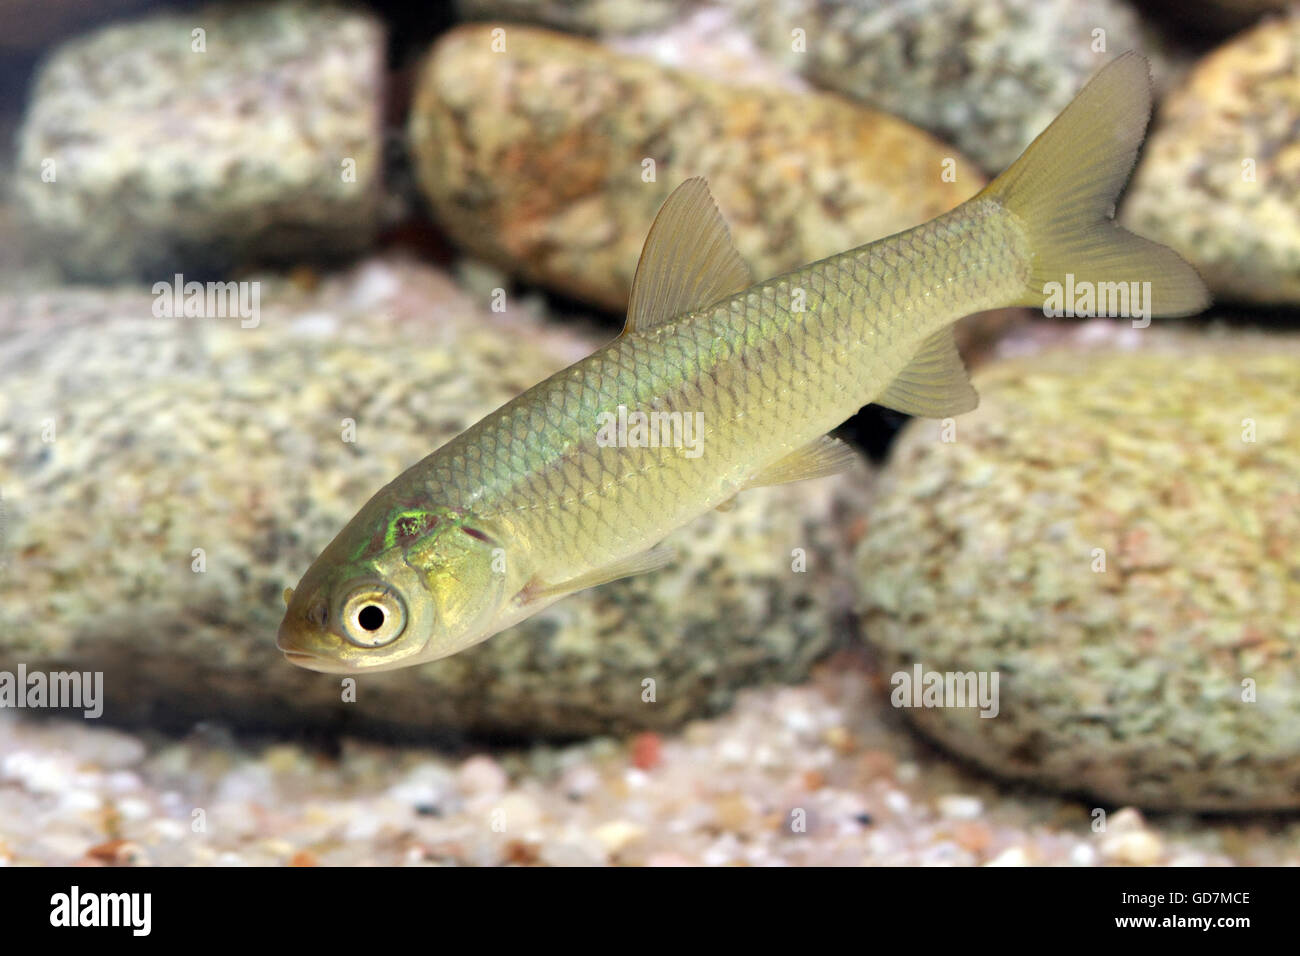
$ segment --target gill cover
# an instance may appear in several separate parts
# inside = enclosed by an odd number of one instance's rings
[[[403,564],[419,578],[423,598],[432,605],[433,629],[421,658],[431,660],[446,656],[471,645],[491,634],[488,628],[507,595],[507,570],[504,551],[495,533],[470,517],[447,509],[434,514],[427,532],[411,542],[402,553]]]

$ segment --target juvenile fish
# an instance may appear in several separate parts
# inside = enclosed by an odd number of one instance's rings
[[[425,458],[377,493],[333,540],[290,593],[277,643],[291,662],[317,671],[385,670],[439,659],[478,643],[573,592],[664,566],[672,555],[656,546],[668,533],[749,488],[824,476],[845,467],[853,455],[827,433],[870,401],[920,417],[948,417],[972,410],[978,401],[953,343],[952,324],[969,313],[1005,306],[1041,306],[1063,288],[1149,289],[1145,314],[1180,316],[1204,309],[1209,295],[1194,270],[1174,252],[1119,228],[1112,219],[1116,198],[1132,169],[1149,117],[1151,96],[1146,62],[1128,53],[1107,65],[1015,163],[974,198],[930,222],[754,285],[702,178],[688,180],[671,194],[652,225],[634,278],[626,327],[613,342],[525,392]]]

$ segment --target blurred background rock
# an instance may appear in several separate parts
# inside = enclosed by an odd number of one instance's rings
[[[881,863],[1295,863],[1300,828],[1280,812],[1300,807],[1296,611],[1300,575],[1297,302],[1300,286],[1300,14],[1261,0],[1184,5],[1116,0],[720,0],[467,0],[422,11],[394,3],[0,0],[0,668],[103,669],[108,702],[101,722],[1,718],[0,860],[44,862]],[[964,319],[957,333],[986,401],[948,443],[903,416],[869,406],[840,431],[865,452],[856,473],[752,493],[673,536],[681,557],[670,570],[582,594],[465,654],[432,665],[360,679],[356,702],[342,702],[338,679],[285,665],[272,643],[283,591],[371,491],[488,411],[616,333],[648,222],[678,181],[706,174],[743,254],[762,278],[927,220],[969,197],[1019,153],[1103,62],[1132,47],[1150,57],[1159,102],[1149,139],[1119,212],[1127,226],[1176,248],[1200,269],[1219,301],[1208,314],[1139,330],[1117,321],[1059,322],[1015,308]],[[1000,718],[890,707],[890,674],[912,666],[1005,673]],[[184,279],[258,281],[261,320],[156,317],[152,283]],[[191,807],[208,805],[222,824],[200,840],[187,827]],[[506,834],[487,833],[484,808],[506,805],[514,822]],[[787,812],[809,807],[815,825],[795,839]],[[1090,570],[1091,546],[1113,555],[1109,574]],[[1105,833],[1090,827],[1095,803],[1114,811]],[[1200,810],[1243,812],[1238,821],[1189,815]]]

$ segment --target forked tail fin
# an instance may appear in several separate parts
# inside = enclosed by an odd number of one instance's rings
[[[1031,274],[1018,305],[1041,307],[1064,289],[1108,290],[1112,303],[1123,282],[1127,302],[1127,289],[1146,290],[1150,296],[1141,304],[1147,315],[1188,315],[1202,310],[1210,303],[1209,293],[1195,270],[1173,250],[1127,231],[1113,221],[1116,200],[1134,166],[1151,111],[1151,87],[1146,59],[1130,51],[1106,65],[1022,155],[976,197],[995,200],[1016,216],[1027,238],[1031,255]]]

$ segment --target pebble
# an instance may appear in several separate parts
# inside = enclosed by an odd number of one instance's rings
[[[224,775],[218,794],[219,799],[237,801],[256,801],[264,799],[269,795],[272,789],[273,772],[270,767],[260,764],[244,764],[239,769]]]
[[[662,763],[662,739],[658,733],[647,732],[636,735],[633,739],[631,747],[632,757],[632,764],[642,770],[650,770]]]
[[[72,790],[62,794],[59,802],[61,809],[73,812],[84,812],[98,809],[102,804],[102,798],[95,793],[83,790]]]
[[[544,844],[540,849],[539,861],[547,865],[560,867],[601,865],[607,861],[606,849],[594,835],[577,835]]]
[[[739,840],[734,834],[724,833],[706,849],[702,855],[702,862],[707,866],[723,866],[734,862],[743,851]]]
[[[805,710],[791,709],[784,713],[784,722],[786,727],[797,734],[808,734],[816,729],[816,722],[812,715]]]
[[[151,822],[150,826],[155,835],[161,840],[179,840],[191,832],[188,826],[172,819],[161,818]]]
[[[456,780],[444,767],[431,763],[424,763],[413,769],[404,780],[387,791],[387,795],[395,801],[409,806],[421,812],[440,812],[453,801],[453,793]]]
[[[726,831],[738,831],[747,829],[752,823],[754,819],[754,810],[747,796],[737,792],[731,792],[721,796],[714,801],[717,824]]]
[[[542,813],[536,802],[530,797],[522,793],[508,793],[500,800],[494,810],[500,811],[508,832],[518,834],[536,827],[543,819]]]
[[[7,779],[18,783],[29,791],[37,793],[57,793],[67,787],[72,771],[60,754],[40,755],[26,750],[7,755],[0,764],[0,779]]]
[[[113,793],[127,793],[141,789],[144,785],[142,780],[138,774],[132,771],[119,770],[108,774],[105,780],[106,787]]]
[[[1101,855],[1110,862],[1138,866],[1150,866],[1159,862],[1164,852],[1162,841],[1156,834],[1148,830],[1130,832],[1108,833],[1101,842]]]
[[[597,827],[594,834],[610,854],[618,854],[629,846],[642,840],[647,835],[645,828],[626,820],[615,820]]]
[[[359,812],[352,817],[344,827],[343,833],[344,839],[359,841],[371,840],[377,836],[384,824],[382,820],[376,815],[364,812]]]
[[[564,792],[572,799],[584,799],[597,791],[601,783],[601,778],[599,772],[589,764],[584,763],[568,768],[563,775],[561,785]]]
[[[638,769],[630,768],[624,772],[624,780],[629,789],[639,789],[644,787],[649,783],[651,778],[644,772]]]
[[[953,834],[957,844],[974,853],[982,853],[988,849],[992,843],[993,837],[993,832],[987,825],[978,822],[964,821],[954,827]]]
[[[885,804],[894,814],[904,814],[910,809],[911,803],[906,794],[897,790],[889,790],[885,796]]]
[[[843,726],[836,725],[826,730],[823,736],[824,741],[841,755],[852,753],[857,748],[857,742],[853,735]]]
[[[825,773],[820,770],[810,770],[803,773],[800,778],[803,789],[810,791],[815,791],[821,789],[826,783]]]
[[[984,811],[983,801],[974,796],[950,794],[939,797],[936,803],[940,815],[947,819],[960,820],[970,820],[978,818]]]
[[[848,684],[843,666],[819,668],[813,681],[796,689],[765,688],[743,694],[735,711],[684,734],[662,736],[670,758],[650,772],[629,765],[632,735],[455,759],[425,748],[404,749],[353,738],[331,760],[290,744],[272,758],[232,741],[188,744],[184,789],[152,756],[138,768],[140,786],[120,796],[106,772],[58,758],[57,735],[46,735],[46,723],[9,725],[3,755],[28,754],[9,766],[29,775],[53,766],[69,790],[101,797],[106,812],[71,811],[56,798],[8,782],[0,787],[0,861],[70,865],[566,865],[824,865],[1137,865],[1169,862],[1193,865],[1298,863],[1300,823],[1280,826],[1164,816],[1150,822],[1129,806],[1108,815],[1106,832],[1091,834],[1086,804],[1045,796],[998,795],[936,754],[919,755],[910,738],[875,721],[872,702]],[[818,752],[837,753],[819,729],[814,747],[785,727],[784,710],[803,709],[821,727],[844,725],[873,743],[878,765],[892,767],[891,753],[919,771],[910,785],[886,776],[863,781],[861,747],[824,767],[812,763]],[[729,739],[757,753],[761,743],[781,759],[774,771],[751,762],[725,769],[716,755]],[[418,816],[415,808],[442,790],[451,791],[442,816]],[[827,703],[846,693],[859,703],[827,720]],[[197,803],[206,810],[206,830],[191,830],[191,808]],[[795,808],[807,827],[802,833],[790,830]],[[243,797],[265,784],[268,792],[254,800]],[[494,809],[501,814],[505,830],[492,828]]]
[[[467,794],[477,796],[495,796],[504,792],[508,784],[508,776],[503,768],[491,757],[484,755],[476,755],[463,762],[457,773],[457,783],[461,790]]]
[[[724,765],[731,766],[739,766],[749,762],[750,754],[750,749],[745,742],[734,738],[726,738],[717,749],[717,756]]]
[[[114,866],[133,866],[148,865],[148,857],[142,846],[130,841],[118,839],[106,842],[89,848],[86,852],[87,856],[94,860]]]
[[[857,763],[859,770],[865,779],[870,780],[882,777],[890,777],[895,775],[897,760],[893,754],[882,750],[868,750],[859,757]]]
[[[1085,867],[1094,865],[1096,863],[1098,856],[1096,849],[1091,845],[1080,843],[1071,849],[1069,859],[1072,865]]]
[[[1029,860],[1024,847],[1014,846],[1007,849],[985,864],[986,866],[1009,867],[1021,867],[1029,865]]]

